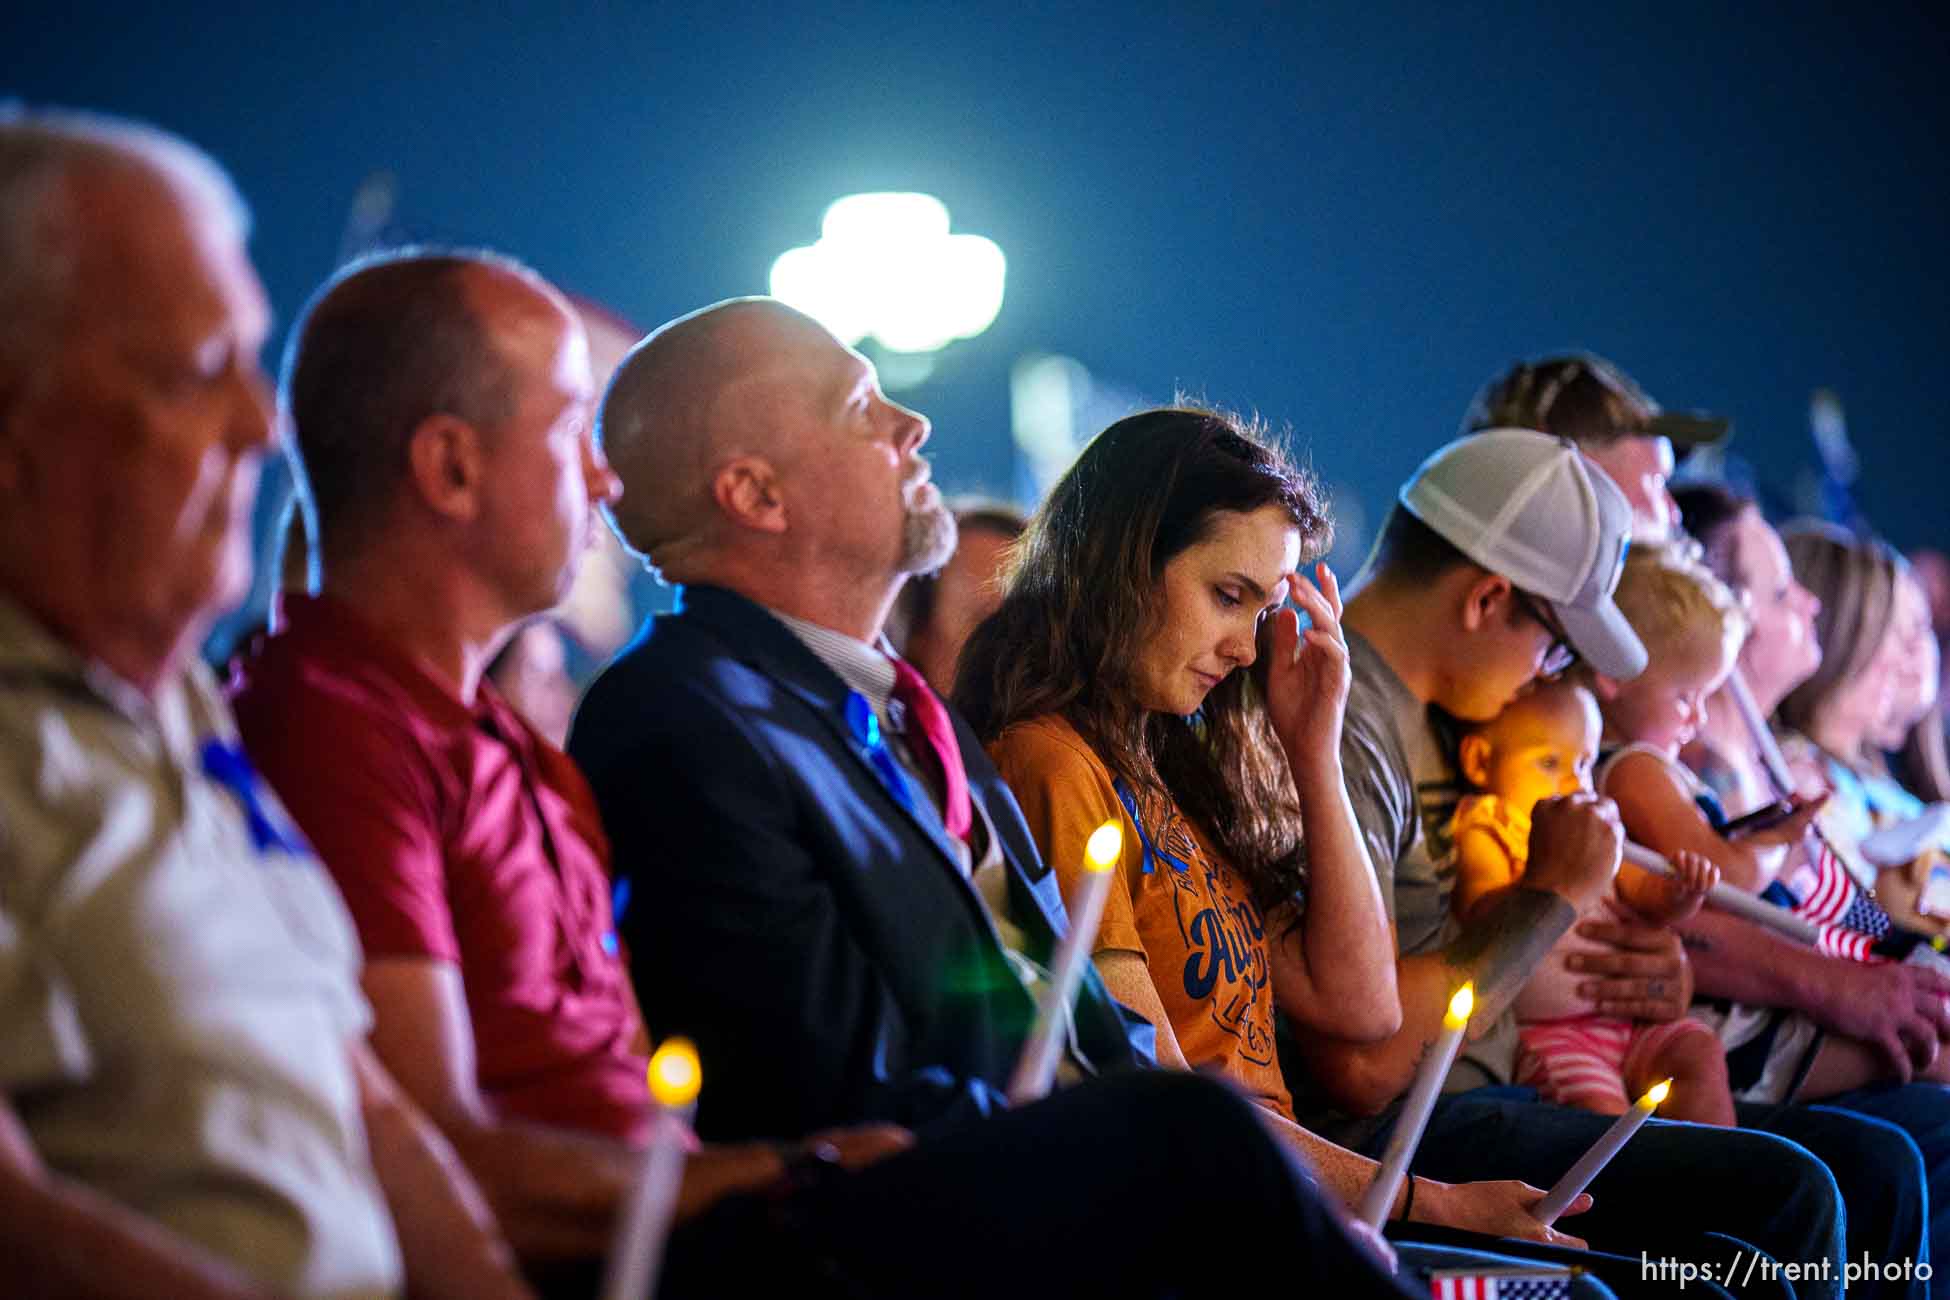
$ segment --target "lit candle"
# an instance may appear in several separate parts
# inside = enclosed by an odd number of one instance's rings
[[[1655,1085],[1618,1119],[1614,1124],[1572,1167],[1546,1195],[1533,1212],[1534,1217],[1545,1226],[1551,1226],[1565,1209],[1588,1185],[1669,1095],[1672,1079],[1667,1079]]]
[[[1008,1087],[1008,1098],[1012,1106],[1043,1099],[1052,1087],[1072,1003],[1082,980],[1085,963],[1089,960],[1123,842],[1120,824],[1115,818],[1100,825],[1087,840],[1083,875],[1078,889],[1069,906],[1070,929],[1057,947],[1049,980],[1038,1003],[1036,1018]]]
[[[1418,1071],[1375,1176],[1362,1198],[1356,1216],[1371,1226],[1379,1229],[1393,1204],[1410,1161],[1420,1141],[1438,1095],[1458,1053],[1473,1007],[1473,984],[1465,983],[1452,997],[1444,1017],[1441,1030]]]
[[[690,1126],[702,1080],[696,1048],[686,1039],[672,1037],[660,1045],[649,1061],[649,1088],[659,1108],[637,1180],[629,1198],[609,1260],[602,1294],[605,1300],[646,1300],[653,1295],[667,1233],[675,1208],[690,1140]]]

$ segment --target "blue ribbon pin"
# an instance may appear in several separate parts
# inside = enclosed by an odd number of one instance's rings
[[[901,769],[886,745],[876,714],[865,697],[857,691],[849,691],[844,707],[844,717],[853,736],[864,748],[870,765],[885,786],[904,810],[910,811],[914,808],[912,792]]]
[[[245,814],[249,831],[255,848],[261,853],[276,849],[299,856],[309,855],[310,849],[296,829],[282,826],[271,817],[260,796],[258,775],[242,750],[219,739],[209,739],[200,750],[201,767],[206,776],[227,789],[238,802]]]

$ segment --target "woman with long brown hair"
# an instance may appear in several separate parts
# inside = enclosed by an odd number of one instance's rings
[[[1160,1064],[1218,1073],[1257,1102],[1271,1126],[1310,1158],[1331,1190],[1352,1204],[1373,1175],[1374,1163],[1303,1129],[1295,1120],[1274,1041],[1277,1015],[1349,1040],[1378,1041],[1399,1027],[1392,932],[1341,776],[1341,725],[1350,679],[1338,588],[1324,564],[1302,577],[1301,560],[1324,552],[1331,532],[1319,487],[1249,426],[1218,412],[1176,408],[1146,411],[1113,424],[1087,447],[1031,522],[1013,553],[1003,605],[973,633],[960,661],[955,698],[1013,789],[1046,861],[1073,885],[1089,834],[1106,819],[1121,823],[1126,844],[1095,946],[1094,961],[1113,994],[1156,1026]],[[1566,1242],[1527,1212],[1541,1194],[1519,1182],[1443,1184],[1414,1177],[1389,1214],[1492,1234]]]

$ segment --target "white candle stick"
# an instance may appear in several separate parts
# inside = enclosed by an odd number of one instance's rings
[[[1737,666],[1728,677],[1725,687],[1754,744],[1756,752],[1779,794],[1786,797],[1795,793],[1793,778],[1777,740],[1761,715],[1757,703]]]
[[[1052,1087],[1069,1016],[1068,1011],[1082,981],[1084,964],[1089,960],[1122,846],[1122,831],[1117,820],[1102,823],[1087,840],[1083,875],[1068,908],[1071,927],[1056,949],[1049,980],[1038,1003],[1036,1018],[1008,1087],[1008,1098],[1012,1106],[1043,1099]]]
[[[1553,1224],[1669,1095],[1672,1080],[1668,1079],[1652,1087],[1627,1110],[1549,1191],[1533,1212],[1534,1218],[1547,1227]]]
[[[1474,1004],[1473,984],[1465,983],[1452,997],[1443,1020],[1441,1030],[1418,1071],[1375,1176],[1361,1199],[1356,1216],[1371,1227],[1380,1228],[1393,1204],[1404,1175],[1423,1134],[1437,1096],[1458,1054]]]
[[[1725,689],[1751,738],[1769,780],[1781,798],[1792,799],[1797,793],[1794,778],[1778,741],[1769,727],[1740,671],[1737,667],[1729,676]],[[1810,853],[1819,852],[1819,846],[1825,846],[1841,860],[1858,880],[1875,880],[1876,869],[1861,862],[1845,838],[1840,842],[1832,838],[1819,820],[1809,827],[1806,838],[1811,840]]]
[[[1787,910],[1724,883],[1718,883],[1707,893],[1706,903],[1718,910],[1741,916],[1787,937],[1812,946],[1819,942],[1820,927]],[[1654,874],[1670,877],[1674,871],[1666,858],[1642,846],[1628,842],[1624,847],[1624,859]]]
[[[659,1110],[608,1261],[602,1295],[605,1300],[652,1300],[664,1247],[680,1188],[701,1077],[696,1049],[687,1039],[666,1039],[653,1055],[649,1065],[649,1085]]]

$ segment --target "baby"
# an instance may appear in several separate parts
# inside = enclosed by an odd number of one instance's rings
[[[1521,1041],[1517,1083],[1533,1086],[1549,1101],[1608,1114],[1622,1114],[1634,1099],[1665,1078],[1674,1082],[1662,1116],[1730,1126],[1734,1118],[1721,1045],[1712,1030],[1689,1017],[1658,1024],[1601,1016],[1577,988],[1588,978],[1567,968],[1568,955],[1595,947],[1571,933],[1556,945],[1515,1002]],[[1479,793],[1463,798],[1452,824],[1458,873],[1453,906],[1464,921],[1490,898],[1519,881],[1526,870],[1532,810],[1540,800],[1588,789],[1601,734],[1600,713],[1591,691],[1568,682],[1545,682],[1512,702],[1497,718],[1463,738],[1459,752],[1462,775]],[[1626,863],[1621,867],[1612,896],[1599,905],[1644,922],[1669,924],[1691,916],[1720,875],[1710,862],[1692,853],[1674,855],[1674,877],[1658,876]]]

